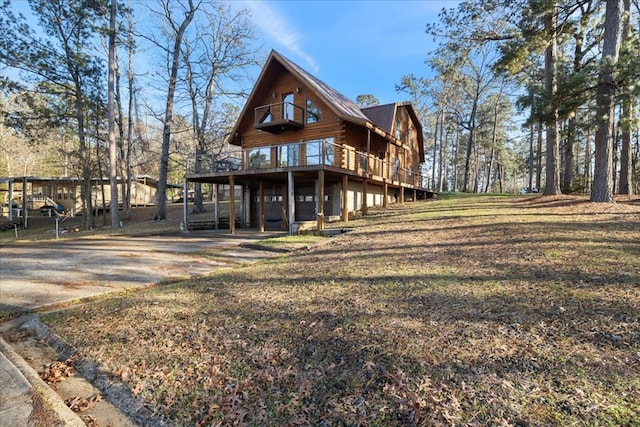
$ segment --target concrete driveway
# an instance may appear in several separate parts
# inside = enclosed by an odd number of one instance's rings
[[[245,246],[266,238],[284,234],[280,233],[239,232],[233,236],[225,231],[215,230],[143,237],[115,236],[56,241],[3,244],[0,248],[0,311],[9,312],[23,311],[139,286],[153,284],[165,279],[204,276],[219,268],[251,262],[273,256],[273,252],[252,249]]]

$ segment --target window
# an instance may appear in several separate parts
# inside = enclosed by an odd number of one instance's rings
[[[300,144],[289,144],[278,147],[278,166],[283,167],[300,166]]]
[[[308,98],[307,99],[307,105],[306,122],[307,124],[319,122],[322,118],[322,113],[320,109]]]
[[[320,140],[315,140],[306,142],[306,165],[317,165],[321,164],[321,157],[322,149]]]
[[[324,164],[327,165],[334,165],[335,163],[335,147],[333,143],[334,139],[334,138],[330,137],[332,138],[326,138],[324,141]]]
[[[306,165],[317,165],[321,164],[330,165],[334,165],[335,161],[335,149],[333,144],[334,138],[333,137],[320,140],[311,140],[306,142]]]
[[[392,165],[392,180],[397,181],[399,180],[400,165],[400,161],[401,160],[396,157],[392,157],[391,161]]]
[[[258,169],[267,168],[271,167],[271,147],[262,147],[250,150],[249,150],[248,154],[249,158],[249,169]]]
[[[282,98],[283,106],[282,110],[283,114],[283,120],[294,120],[294,93],[285,93]]]
[[[396,138],[399,140],[403,139],[402,138],[402,131],[401,126],[402,124],[400,118],[396,118]]]
[[[413,145],[414,141],[414,138],[415,132],[413,128],[410,128],[409,131],[409,144],[412,145]]]

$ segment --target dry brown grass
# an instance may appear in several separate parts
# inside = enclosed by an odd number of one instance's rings
[[[59,222],[59,233],[58,238],[62,239],[71,238],[88,238],[101,237],[112,234],[143,235],[173,232],[180,230],[180,224],[182,220],[182,204],[167,204],[165,221],[152,221],[156,207],[134,207],[126,218],[121,211],[120,218],[123,223],[123,227],[111,228],[110,215],[107,211],[106,217],[102,214],[95,216],[95,228],[90,230],[81,230],[83,217],[79,216],[66,218]],[[28,229],[19,229],[17,237],[14,230],[0,232],[0,242],[5,243],[17,241],[39,241],[56,239],[55,228],[55,217],[33,216],[28,219]]]
[[[635,197],[613,205],[593,204],[577,197],[541,197],[455,196],[428,203],[414,203],[371,212],[370,216],[348,224],[356,230],[324,244],[280,258],[200,279],[111,298],[48,318],[47,322],[85,356],[101,363],[128,384],[135,395],[179,425],[521,425],[640,425],[640,205]]]

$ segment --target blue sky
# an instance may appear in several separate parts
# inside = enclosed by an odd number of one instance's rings
[[[403,75],[412,73],[420,77],[430,77],[430,70],[425,64],[428,53],[437,47],[431,37],[425,33],[426,24],[436,21],[441,8],[455,8],[460,1],[454,0],[231,0],[232,5],[250,10],[257,31],[258,41],[263,47],[265,55],[273,48],[354,101],[359,94],[374,94],[382,104],[406,100],[408,95],[395,92],[394,86],[399,83]],[[30,17],[29,6],[26,0],[13,0],[14,9]],[[254,78],[258,76],[260,70],[256,68]]]
[[[411,73],[423,77],[430,77],[429,70],[425,63],[428,53],[436,47],[431,37],[425,33],[425,24],[437,21],[437,15],[443,7],[448,8],[455,7],[460,2],[452,0],[403,0],[343,1],[247,0],[238,3],[252,11],[253,18],[267,52],[273,48],[310,72],[354,101],[358,94],[374,94],[382,104],[406,100],[407,96],[395,92],[394,85],[400,82],[402,76]]]

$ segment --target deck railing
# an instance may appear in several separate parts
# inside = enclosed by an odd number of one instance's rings
[[[200,163],[199,171],[190,170],[190,173],[211,173],[236,170],[263,170],[295,167],[318,166],[330,166],[355,172],[361,176],[385,179],[402,184],[412,185],[418,188],[424,188],[421,174],[417,171],[400,167],[398,159],[390,161],[357,150],[352,147],[335,144],[329,139],[314,140],[280,145],[258,147],[251,149],[243,149],[236,154],[241,157],[227,158],[220,161],[209,155],[205,155]]]
[[[261,106],[255,108],[254,113],[254,125],[259,128],[267,128],[272,124],[294,123],[301,127],[303,126],[304,120],[304,109],[290,102],[284,101]]]

